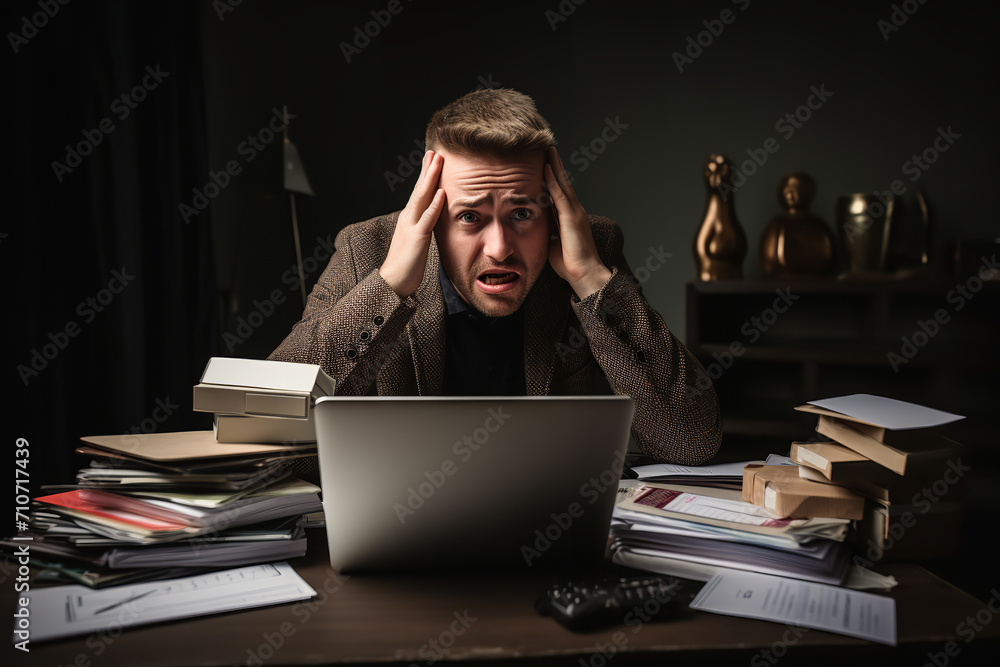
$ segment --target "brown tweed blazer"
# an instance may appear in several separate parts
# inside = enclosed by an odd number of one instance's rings
[[[617,225],[605,217],[589,216],[600,255],[613,274],[608,283],[596,293],[578,302],[567,284],[547,265],[526,299],[524,342],[526,391],[530,395],[579,395],[612,392],[633,397],[636,406],[631,431],[642,451],[653,458],[689,465],[704,463],[719,450],[721,423],[715,390],[698,388],[695,381],[706,371],[644,300],[622,254],[623,237]],[[401,300],[377,273],[387,253],[398,216],[397,212],[345,227],[335,238],[336,251],[311,293],[302,318],[269,359],[318,364],[337,381],[337,394],[438,395],[442,392],[444,368],[445,307],[439,280],[439,256],[436,241],[432,241],[422,283],[413,294]]]

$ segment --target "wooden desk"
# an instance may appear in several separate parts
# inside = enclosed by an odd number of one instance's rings
[[[746,619],[689,611],[687,616],[670,622],[641,624],[590,634],[574,634],[535,612],[532,604],[553,574],[534,572],[487,577],[470,575],[340,577],[329,568],[321,530],[311,535],[310,554],[291,563],[320,594],[311,601],[127,629],[115,637],[98,635],[32,644],[30,655],[5,646],[3,665],[59,666],[292,665],[395,663],[425,667],[444,659],[493,667],[513,661],[584,667],[614,667],[637,664],[717,665],[721,664],[844,665],[846,660],[862,660],[855,665],[925,664],[928,652],[939,653],[952,664],[969,665],[999,648],[1000,620],[986,605],[918,567],[901,563],[883,568],[901,582],[891,595],[897,600],[899,647],[894,648],[832,634]],[[968,642],[962,623],[979,613],[993,619]],[[9,624],[14,604],[13,581],[6,581],[2,591],[2,616]],[[958,640],[959,658],[950,658],[945,652],[948,640]],[[621,572],[608,564],[608,573]],[[1000,593],[993,607],[1000,609]]]

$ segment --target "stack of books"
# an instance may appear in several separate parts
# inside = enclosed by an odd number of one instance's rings
[[[964,417],[897,400],[864,394],[857,394],[813,402],[795,409],[818,416],[816,430],[829,441],[792,444],[790,457],[799,464],[799,476],[805,479],[847,490],[865,498],[864,516],[858,525],[859,551],[864,560],[934,558],[955,555],[960,539],[962,512],[963,477],[968,468],[962,464],[962,447],[944,435],[945,426]]]
[[[625,566],[690,579],[708,581],[716,572],[732,569],[756,572],[855,588],[887,588],[895,584],[893,580],[850,565],[850,548],[844,543],[849,531],[850,519],[819,517],[795,519],[772,512],[743,500],[739,489],[712,486],[708,475],[687,475],[686,484],[661,483],[644,480],[623,480],[612,520],[610,550],[612,561]],[[716,467],[723,477],[731,475],[731,469],[744,469],[744,463]]]
[[[178,567],[192,570],[218,569],[304,556],[306,548],[302,517],[320,510],[319,487],[291,475],[293,461],[316,454],[313,447],[217,443],[211,430],[179,433],[86,437],[77,452],[90,460],[78,473],[75,485],[45,488],[49,493],[33,500],[29,531],[20,535],[32,537],[31,549],[56,564],[63,575],[93,586],[178,575]]]

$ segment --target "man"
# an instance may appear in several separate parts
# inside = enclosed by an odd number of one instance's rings
[[[345,227],[337,236],[335,254],[310,295],[303,317],[270,359],[320,364],[337,382],[338,394],[421,395],[571,395],[605,393],[627,394],[636,401],[632,432],[643,452],[654,458],[690,465],[706,462],[718,449],[722,430],[715,391],[695,385],[705,371],[644,300],[622,254],[623,236],[614,221],[586,214],[569,182],[550,129],[530,98],[515,91],[487,89],[472,92],[435,113],[428,125],[422,171],[404,210]]]

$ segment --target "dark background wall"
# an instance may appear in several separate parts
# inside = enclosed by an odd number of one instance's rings
[[[683,284],[694,276],[692,245],[706,203],[700,168],[707,154],[720,151],[742,164],[753,153],[766,158],[735,195],[736,213],[748,236],[747,276],[761,275],[756,247],[765,224],[780,211],[775,193],[780,176],[792,170],[807,170],[819,184],[813,211],[832,225],[837,195],[888,189],[896,178],[905,183],[900,224],[916,227],[914,195],[922,187],[936,214],[935,258],[940,260],[951,238],[995,236],[998,226],[988,213],[990,148],[997,145],[994,111],[996,64],[989,23],[960,4],[927,2],[885,38],[879,20],[894,28],[890,3],[713,2],[659,4],[591,1],[579,5],[564,3],[477,2],[449,10],[439,4],[401,2],[402,11],[347,62],[343,49],[386,3],[245,3],[221,17],[207,4],[202,13],[210,167],[218,168],[237,155],[238,144],[265,124],[273,107],[286,103],[296,116],[289,128],[318,196],[298,199],[305,253],[346,224],[403,207],[416,175],[386,183],[415,149],[431,112],[462,94],[482,85],[515,87],[532,95],[555,129],[561,152],[586,210],[616,218],[626,231],[626,255],[635,266],[646,262],[651,245],[674,255],[644,286],[648,298],[677,332],[683,331]],[[212,203],[212,220],[220,285],[238,298],[225,327],[229,332],[276,286],[294,295],[280,277],[294,262],[286,198],[281,196],[280,154],[276,143]],[[255,356],[269,353],[296,319],[301,303],[292,299],[233,352]],[[942,127],[959,136],[918,179],[903,165],[932,145]],[[781,119],[808,102],[814,87],[832,93],[797,127]],[[702,53],[678,68],[673,53],[685,53],[702,32]],[[600,145],[608,118],[619,127],[613,142]],[[705,20],[723,29],[717,37],[706,32]],[[762,150],[768,137],[777,141],[777,153]],[[718,22],[722,10],[733,12],[730,25]],[[594,141],[599,153],[582,151]]]
[[[6,293],[4,439],[29,438],[33,450],[32,484],[70,481],[78,462],[69,456],[82,434],[209,428],[210,419],[190,410],[190,389],[210,355],[265,357],[301,314],[287,196],[282,190],[281,137],[255,148],[246,141],[268,127],[274,112],[286,104],[294,117],[288,126],[317,196],[297,198],[308,285],[317,280],[335,234],[346,225],[405,205],[426,121],[437,108],[478,86],[510,86],[532,95],[555,130],[562,156],[586,210],[615,218],[626,231],[626,255],[633,267],[644,263],[653,248],[673,255],[643,286],[648,299],[677,333],[684,332],[683,284],[694,277],[692,245],[706,205],[700,167],[708,154],[720,151],[742,164],[773,138],[778,145],[735,195],[736,213],[750,240],[745,275],[760,276],[756,250],[761,231],[779,209],[774,190],[783,173],[804,169],[819,183],[813,212],[832,224],[837,195],[886,189],[898,178],[905,183],[900,224],[915,226],[913,196],[923,187],[934,211],[934,269],[953,277],[945,258],[954,239],[998,237],[992,182],[997,147],[995,21],[968,2],[813,3],[752,0],[679,3],[583,2],[406,2],[353,2],[224,0],[147,5],[108,1],[70,4],[39,20],[39,2],[13,2],[4,12],[14,113],[13,212],[0,226],[0,257]],[[107,116],[115,128],[63,179],[52,168]],[[159,64],[169,74],[123,119],[111,104]],[[88,321],[78,305],[101,295],[122,266],[137,277]],[[929,148],[942,131],[958,136],[916,180],[906,163]],[[232,160],[239,168],[201,212],[183,211]],[[815,89],[828,95],[798,128],[781,121],[809,100]],[[72,323],[79,327],[33,374],[22,371]]]

